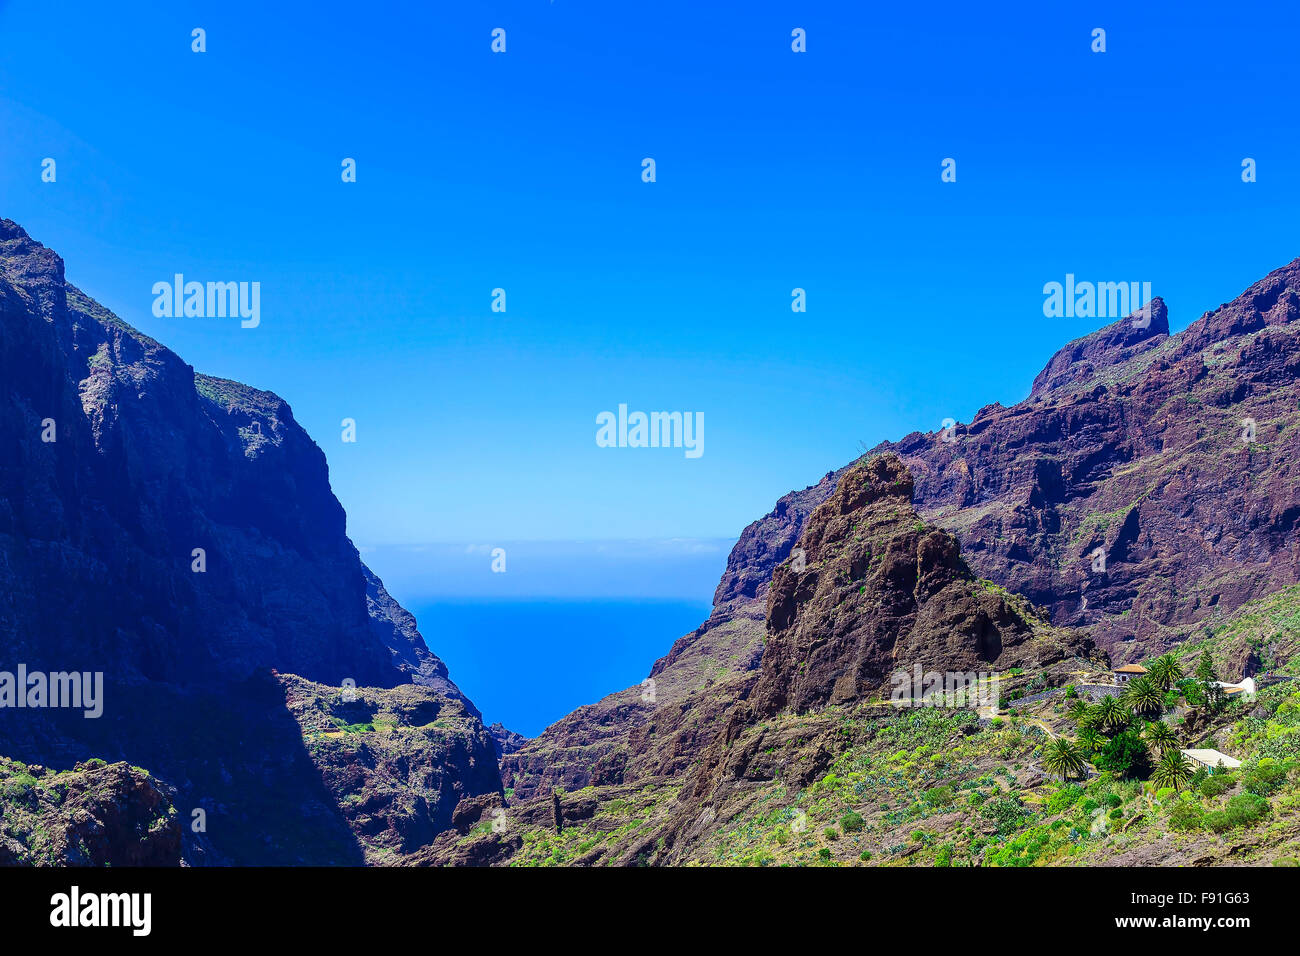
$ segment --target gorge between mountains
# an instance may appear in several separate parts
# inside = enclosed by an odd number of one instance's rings
[[[62,259],[10,220],[0,220],[0,670],[103,673],[102,718],[87,721],[77,709],[0,709],[0,782],[5,808],[0,863],[111,865],[657,865],[755,861],[735,848],[771,830],[775,858],[800,852],[794,795],[814,792],[864,753],[885,767],[901,732],[879,708],[895,671],[996,672],[1006,701],[1056,690],[1079,678],[1225,636],[1215,662],[1235,678],[1288,667],[1295,644],[1241,635],[1251,612],[1300,582],[1300,259],[1283,266],[1173,335],[1162,299],[1059,349],[1017,405],[990,404],[950,435],[917,432],[880,446],[788,495],[738,535],[706,620],[647,665],[653,693],[640,683],[579,708],[529,740],[484,718],[348,538],[323,453],[276,394],[201,373],[67,282]],[[892,847],[898,822],[860,807],[844,814],[819,859],[877,863],[889,854],[852,844],[863,832]],[[1215,851],[1198,842],[1175,850],[1155,840],[1111,847],[1134,863],[1181,862]],[[931,779],[927,792],[990,773],[999,753],[1022,745],[1003,740]],[[951,727],[952,741],[971,747],[1003,730],[977,720]],[[935,811],[936,832],[957,834],[968,821]],[[1185,729],[1188,744],[1225,729],[1207,722]],[[1033,747],[1005,760],[1033,766]],[[1018,765],[1015,790],[1033,787]]]

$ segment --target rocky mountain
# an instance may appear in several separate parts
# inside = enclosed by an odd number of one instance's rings
[[[924,524],[912,507],[913,482],[910,474],[897,457],[882,454],[842,474],[833,494],[811,513],[798,543],[802,560],[778,565],[767,598],[767,638],[758,680],[751,697],[756,714],[802,713],[832,704],[848,704],[879,697],[880,689],[898,669],[944,672],[999,672],[1028,665],[1039,671],[1071,655],[1087,656],[1092,645],[1073,632],[1052,630],[1023,599],[977,581],[961,557],[959,543],[949,534]]]
[[[1036,683],[1104,671],[1104,661],[1086,648],[1090,639],[1120,661],[1142,659],[1195,637],[1198,642],[1300,579],[1295,429],[1300,420],[1300,259],[1173,335],[1162,299],[1063,348],[1046,364],[1023,403],[986,406],[968,425],[882,444],[809,488],[782,497],[772,512],[745,529],[729,558],[709,621],[676,642],[643,683],[574,712],[501,762],[517,828],[505,831],[498,854],[480,848],[474,861],[544,862],[543,850],[562,862],[670,862],[690,859],[734,788],[796,762],[794,784],[803,785],[846,750],[837,727],[847,709],[860,708],[901,652],[963,669],[985,662],[1001,670],[1007,647],[1031,663]],[[1224,648],[1246,675],[1260,668],[1259,651]],[[1047,654],[1024,642],[1028,633],[1051,631]],[[545,839],[543,797],[559,793]],[[893,586],[881,590],[864,582],[882,567]],[[643,822],[618,840],[624,813]],[[575,846],[561,835],[576,824],[582,841]],[[791,554],[802,541],[804,566],[796,570]],[[884,726],[867,720],[862,731],[872,737]]]
[[[1294,436],[1300,409],[1300,260],[1295,260],[1172,336],[1166,306],[1159,297],[1135,313],[1063,347],[1046,364],[1025,400],[1009,408],[994,403],[952,432],[917,433],[872,448],[866,456],[894,452],[914,476],[916,508],[924,518],[955,534],[975,571],[1049,609],[1053,624],[1089,628],[1098,643],[1124,659],[1185,640],[1198,626],[1300,579],[1300,485]],[[812,487],[781,498],[773,512],[744,529],[714,600],[725,611],[736,599],[757,598],[776,565],[786,558],[814,506],[833,491],[843,468]]]
[[[383,828],[427,836],[446,826],[458,799],[500,789],[493,744],[474,708],[426,646],[412,618],[363,564],[345,532],[345,512],[330,490],[326,459],[279,396],[196,372],[173,353],[131,328],[65,280],[63,261],[9,220],[0,220],[0,642],[9,670],[104,673],[104,716],[97,720],[54,710],[0,710],[0,755],[57,768],[95,756],[142,765],[175,789],[182,808],[208,807],[210,860],[221,862],[358,862],[373,850],[410,847],[407,836],[373,845],[365,825],[350,810],[369,782],[332,773],[333,758],[315,764],[294,710],[305,683],[317,698],[339,698],[346,683],[378,692],[410,685],[389,726],[429,730],[387,736],[382,751],[425,771],[407,823]],[[335,715],[346,727],[366,722]],[[302,679],[287,684],[273,671]]]
[[[445,838],[433,848],[438,862],[541,862],[535,850],[562,841],[566,828],[603,831],[573,863],[681,863],[695,858],[697,837],[734,796],[745,807],[762,784],[776,779],[801,784],[822,774],[846,742],[837,728],[845,713],[888,713],[895,672],[1059,672],[1094,664],[1092,644],[1083,634],[1051,627],[1027,601],[971,574],[953,537],[923,522],[911,505],[912,479],[898,458],[885,454],[848,470],[809,516],[788,560],[776,566],[766,597],[761,631],[747,614],[714,619],[654,666],[652,689],[623,692],[572,714],[501,762],[511,800],[496,830],[476,832],[471,825],[460,840]],[[755,642],[746,655],[730,653],[741,642]],[[624,814],[641,822],[624,830],[618,820]]]
[[[916,434],[874,450],[898,453],[915,477],[918,511],[958,536],[968,559],[979,573],[1049,609],[1054,624],[1090,628],[1096,641],[1123,659],[1151,654],[1250,601],[1300,580],[1300,467],[1295,439],[1300,407],[1300,259],[1280,269],[1172,336],[1162,302],[1063,348],[1038,377],[1029,398],[1010,408],[989,405],[951,437]]]

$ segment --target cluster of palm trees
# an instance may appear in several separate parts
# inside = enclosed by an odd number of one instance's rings
[[[1119,735],[1138,729],[1135,724],[1144,723],[1135,745],[1141,750],[1142,745],[1161,755],[1150,777],[1157,787],[1181,789],[1192,776],[1192,767],[1179,750],[1176,734],[1159,718],[1164,706],[1167,693],[1185,674],[1173,655],[1165,654],[1153,661],[1145,675],[1130,682],[1121,697],[1107,696],[1091,707],[1084,699],[1076,699],[1068,714],[1079,729],[1075,742],[1063,737],[1054,738],[1045,746],[1042,763],[1047,772],[1067,780],[1085,775],[1087,763]]]

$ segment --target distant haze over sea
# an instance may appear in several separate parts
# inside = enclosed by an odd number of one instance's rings
[[[735,538],[675,538],[651,540],[481,542],[372,546],[357,541],[363,560],[384,582],[389,592],[408,608],[426,597],[625,598],[683,599],[710,603]],[[503,565],[504,572],[492,570]]]

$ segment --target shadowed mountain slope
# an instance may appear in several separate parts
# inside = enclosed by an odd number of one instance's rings
[[[9,220],[0,220],[0,643],[8,670],[104,672],[105,716],[98,721],[47,711],[0,711],[0,755],[57,767],[100,755],[142,765],[179,790],[183,807],[214,806],[210,859],[244,862],[356,862],[362,857],[357,835],[337,826],[342,792],[330,792],[304,750],[304,737],[287,711],[285,688],[268,678],[272,670],[299,675],[325,693],[341,694],[343,684],[382,689],[415,683],[429,699],[457,712],[463,747],[434,809],[424,808],[430,828],[447,826],[454,798],[497,789],[494,750],[477,711],[450,681],[445,665],[428,650],[412,619],[364,566],[345,532],[345,513],[330,489],[325,457],[277,395],[195,372],[171,351],[131,328],[66,281],[62,260]],[[214,729],[211,722],[234,727],[278,711],[254,747]],[[334,837],[315,838],[300,809],[319,805]],[[254,805],[269,810],[269,818],[240,810]],[[111,725],[119,732],[107,740],[98,728]],[[463,772],[470,763],[489,772]]]

